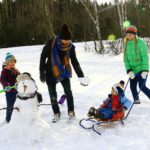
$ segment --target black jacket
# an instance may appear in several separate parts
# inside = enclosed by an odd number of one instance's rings
[[[45,46],[44,47],[41,54],[40,61],[40,74],[45,73],[46,73],[46,81],[51,81],[49,80],[53,79],[52,67],[51,60],[51,49],[53,40],[49,40]],[[70,51],[69,56],[71,60],[71,63],[78,77],[84,77],[84,75],[82,71],[79,63],[76,56],[75,50],[75,46],[73,45]],[[63,57],[65,53],[66,52],[60,51],[59,51],[60,59],[61,61]]]

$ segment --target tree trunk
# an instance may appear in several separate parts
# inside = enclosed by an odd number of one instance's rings
[[[55,35],[52,24],[52,18],[53,12],[51,13],[50,12],[48,4],[48,2],[49,1],[45,0],[45,4],[44,2],[45,7],[45,11],[47,19],[49,23],[49,31],[48,29],[49,33],[49,36],[52,38],[56,37],[55,36]],[[53,9],[53,1],[51,1],[52,7]],[[51,14],[51,16],[49,15]]]
[[[99,44],[98,45],[99,53],[103,53],[102,52],[104,48],[102,41],[100,27],[98,15],[97,6],[96,0],[94,0],[94,6],[95,14],[96,18],[94,23],[95,23],[96,30],[98,38]]]
[[[95,20],[87,6],[86,5],[83,0],[81,0],[81,2],[85,8],[91,18],[94,23],[96,30],[96,31],[98,38],[99,43],[98,48],[98,52],[101,53],[102,53],[102,52],[104,48],[101,37],[101,33],[99,23],[98,14],[96,1],[94,1],[94,6],[96,18]]]
[[[118,13],[120,26],[121,32],[121,36],[123,32],[123,20],[120,8],[120,5],[119,0],[116,0]],[[122,3],[121,4],[122,6]],[[121,8],[122,8],[122,7],[121,6]]]

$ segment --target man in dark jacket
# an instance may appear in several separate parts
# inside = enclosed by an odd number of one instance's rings
[[[72,93],[71,88],[70,79],[69,79],[72,75],[71,67],[69,59],[70,61],[71,59],[71,63],[76,73],[79,78],[80,83],[85,86],[87,86],[89,82],[89,80],[86,76],[85,78],[84,75],[82,71],[79,63],[76,57],[75,48],[71,41],[71,33],[66,24],[64,24],[60,32],[57,37],[53,40],[49,40],[46,45],[45,45],[41,54],[40,63],[40,79],[43,83],[44,82],[46,81],[48,88],[52,106],[52,109],[54,113],[54,117],[53,122],[57,122],[60,118],[60,110],[57,102],[57,98],[56,85],[59,81],[61,83],[64,89],[65,94],[67,98],[68,112],[68,114],[70,118],[75,117],[74,106],[74,102]]]

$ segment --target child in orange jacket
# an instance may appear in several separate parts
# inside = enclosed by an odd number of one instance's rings
[[[102,105],[100,105],[100,108],[96,109],[93,107],[90,108],[88,114],[89,117],[94,116],[94,118],[104,120],[115,120],[122,119],[124,117],[124,113],[123,108],[121,102],[121,100],[120,100],[123,95],[124,97],[124,89],[123,91],[124,85],[124,81],[120,81],[119,83],[113,86],[112,87],[111,94],[109,94],[107,99],[104,101]]]

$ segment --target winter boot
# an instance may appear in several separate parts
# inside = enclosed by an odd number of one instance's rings
[[[68,113],[69,119],[71,119],[75,118],[75,112],[73,111],[69,111]]]
[[[138,100],[134,100],[134,104],[140,104],[141,103],[139,99]]]
[[[51,121],[54,123],[58,122],[60,119],[60,114],[59,113],[55,113],[54,116],[53,120]]]
[[[89,117],[94,117],[96,119],[101,119],[102,117],[103,116],[99,113],[98,109],[96,109],[93,107],[92,106],[89,110],[88,114],[86,115]]]
[[[102,118],[101,113],[97,110],[99,109],[95,109],[94,116],[95,119],[101,119]]]
[[[94,107],[90,107],[89,111],[87,115],[89,117],[90,117],[94,116],[95,108]]]

